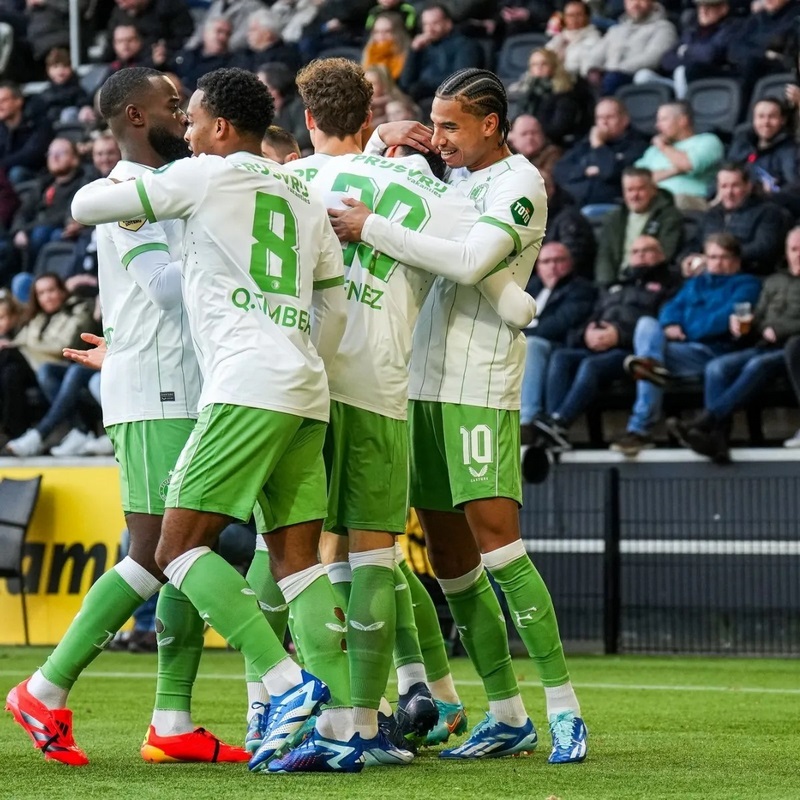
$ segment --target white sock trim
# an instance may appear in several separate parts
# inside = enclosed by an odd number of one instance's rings
[[[211,552],[210,548],[206,546],[202,546],[193,548],[172,560],[164,569],[164,573],[170,581],[176,588],[180,589],[183,581],[190,569],[197,560],[206,554]]]
[[[393,571],[395,560],[395,551],[394,547],[390,547],[349,554],[349,560],[351,571],[363,566],[384,567]]]
[[[350,565],[348,562],[334,562],[325,566],[325,569],[332,584],[348,583],[352,581],[352,573]]]
[[[264,535],[256,535],[256,542],[255,549],[258,551],[262,551],[267,552],[268,548],[265,537]]]
[[[395,563],[398,565],[402,563],[405,559],[405,555],[399,542],[396,542],[394,547],[395,551]]]
[[[427,679],[423,662],[402,665],[396,668],[398,687],[398,694],[403,695],[407,693],[414,684],[419,683],[426,683]]]
[[[439,584],[445,594],[452,594],[464,591],[476,583],[480,578],[484,571],[484,566],[482,563],[469,572],[459,577],[451,579],[438,579]]]
[[[527,552],[521,538],[511,543],[496,549],[488,553],[482,554],[482,561],[487,569],[492,570],[499,569],[511,563],[521,557],[527,556]]]
[[[126,556],[123,560],[116,564],[114,568],[119,575],[143,600],[147,600],[161,588],[162,583],[158,580],[142,566],[132,559],[130,556]]]
[[[284,596],[286,603],[290,603],[295,599],[318,578],[327,574],[324,567],[319,563],[286,577],[277,582]]]

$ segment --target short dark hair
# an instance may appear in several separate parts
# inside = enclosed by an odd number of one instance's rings
[[[724,232],[714,233],[707,236],[704,241],[704,246],[710,244],[715,244],[732,256],[741,259],[742,251],[740,242],[733,234]]]
[[[56,65],[65,66],[71,66],[71,63],[69,51],[64,48],[55,47],[48,52],[45,59],[45,64],[46,68]]]
[[[653,174],[651,170],[644,167],[628,166],[622,170],[622,178],[631,177],[646,179],[653,183]]]
[[[748,169],[746,165],[742,163],[733,161],[728,161],[722,163],[717,170],[717,176],[721,172],[733,172],[740,175],[744,182],[751,183],[752,179]]]
[[[692,107],[688,101],[684,100],[671,100],[661,104],[661,107],[665,106],[674,108],[679,114],[686,116],[690,125],[694,126],[694,112]]]
[[[431,10],[440,10],[445,17],[452,22],[454,21],[453,13],[447,5],[439,2],[429,2],[425,4],[420,13]]]
[[[24,96],[22,91],[20,85],[13,81],[7,80],[2,80],[0,83],[0,89],[6,89],[10,91],[14,97],[18,98],[22,98]]]
[[[396,151],[400,157],[406,157],[414,155],[420,155],[424,157],[432,173],[438,180],[443,181],[445,176],[447,167],[439,152],[434,150],[422,152],[408,145],[399,145]]]
[[[436,97],[444,99],[453,99],[458,101],[465,112],[477,117],[485,117],[492,113],[498,114],[498,125],[501,135],[501,144],[506,141],[510,128],[510,122],[508,118],[508,101],[506,91],[499,77],[490,71],[476,68],[466,68],[453,73],[440,84],[436,91]]]
[[[295,74],[285,64],[278,62],[264,64],[256,70],[256,74],[263,74],[270,87],[284,97],[294,93],[295,89]]]
[[[296,138],[292,133],[276,125],[272,125],[267,128],[262,141],[272,146],[281,158],[284,158],[291,153],[301,154],[300,148]]]
[[[259,81],[255,74],[239,68],[223,68],[212,71],[201,77],[197,83],[197,90],[203,92],[204,96],[201,104],[211,116],[224,118],[241,134],[250,135],[262,139],[267,129],[272,123],[275,112],[273,100],[266,85]]]
[[[112,119],[122,112],[129,103],[133,102],[152,88],[152,79],[162,76],[161,72],[151,68],[141,67],[132,67],[119,70],[108,77],[101,87],[99,93],[98,107],[101,115],[106,121]]]
[[[358,133],[368,120],[373,94],[373,86],[366,78],[362,66],[345,58],[325,58],[312,61],[298,72],[296,82],[301,99],[323,133],[340,138]]]

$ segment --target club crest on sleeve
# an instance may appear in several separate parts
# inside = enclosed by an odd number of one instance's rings
[[[141,229],[146,222],[146,218],[142,217],[142,218],[123,220],[119,222],[119,227],[128,231],[135,232]]]

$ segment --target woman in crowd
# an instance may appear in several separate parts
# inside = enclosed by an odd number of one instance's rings
[[[393,80],[397,80],[401,74],[407,55],[410,43],[401,15],[395,12],[388,12],[377,15],[362,55],[362,64],[365,69],[375,66],[380,66],[384,67]]]
[[[510,87],[510,92],[520,95],[519,113],[525,113],[536,117],[549,141],[561,146],[575,141],[587,133],[592,123],[593,99],[587,84],[580,78],[575,78],[567,72],[556,53],[545,48],[540,48],[533,51],[529,57],[528,70],[517,82]]]
[[[588,71],[588,54],[601,37],[600,33],[590,21],[591,14],[588,5],[582,0],[569,0],[564,6],[562,15],[563,21],[561,30],[547,43],[546,48],[556,53],[567,71],[574,76],[585,76]]]
[[[18,386],[23,386],[25,390],[35,387],[37,382],[50,404],[50,408],[41,420],[19,436],[18,432],[24,415],[8,423],[7,434],[17,436],[5,445],[9,453],[22,457],[39,456],[44,450],[44,441],[57,427],[66,422],[73,423],[73,428],[59,447],[52,448],[51,453],[55,455],[72,455],[78,453],[77,440],[81,439],[81,445],[89,439],[87,415],[83,411],[84,390],[93,374],[92,370],[65,360],[62,354],[63,348],[81,346],[80,332],[94,328],[92,317],[93,303],[78,297],[70,296],[61,278],[53,273],[46,273],[37,277],[33,284],[26,322],[7,347],[16,349],[26,363],[29,370],[24,370],[18,358],[17,363],[23,377],[17,376]],[[91,422],[95,421],[99,409],[95,408]],[[4,383],[2,390],[5,399],[7,390]],[[7,374],[5,370],[2,374],[5,382]]]
[[[387,105],[394,101],[401,101],[409,99],[404,93],[397,88],[391,76],[383,66],[377,65],[365,68],[365,75],[373,87],[373,95],[371,106],[373,115],[371,124],[373,129],[387,120]]]

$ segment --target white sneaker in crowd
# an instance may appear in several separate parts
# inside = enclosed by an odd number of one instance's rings
[[[57,446],[53,446],[50,450],[50,454],[57,457],[68,457],[81,455],[83,449],[89,440],[94,438],[93,434],[85,433],[77,429],[72,429]]]
[[[108,436],[104,435],[88,439],[81,451],[81,455],[96,456],[110,456],[114,455],[113,445]]]
[[[36,428],[31,428],[19,437],[6,443],[6,449],[12,454],[19,457],[31,457],[39,455],[43,452],[43,441],[41,436]]]
[[[783,442],[783,446],[786,448],[800,448],[800,429],[791,437]]]

